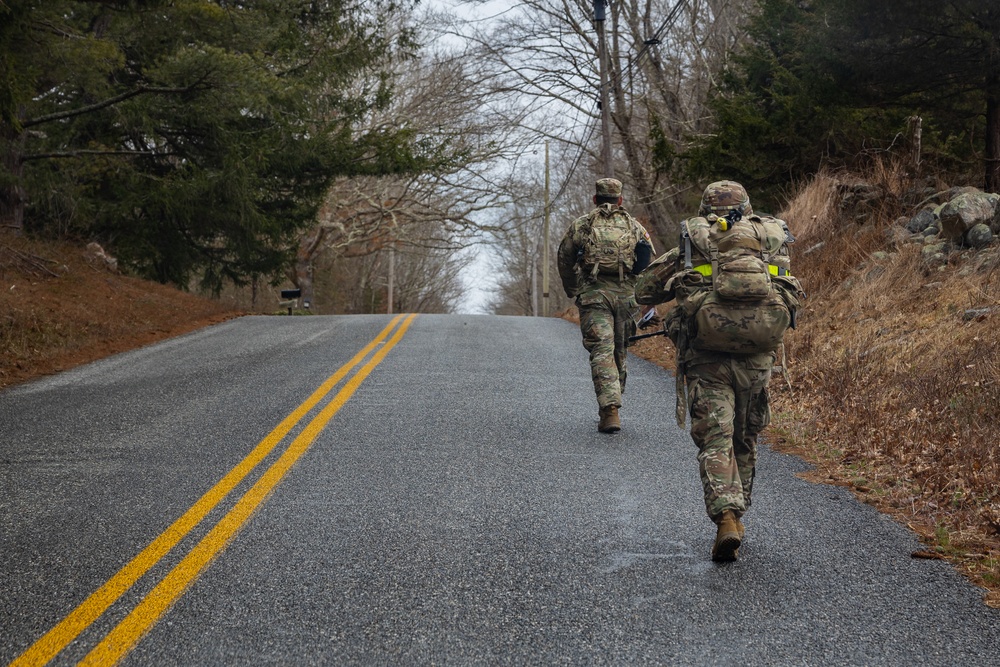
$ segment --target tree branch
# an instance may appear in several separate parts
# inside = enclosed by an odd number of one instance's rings
[[[160,157],[174,155],[176,153],[157,153],[146,151],[99,150],[82,149],[80,150],[59,152],[31,154],[21,157],[21,161],[58,158],[72,158],[87,155],[112,155],[123,156],[127,155],[140,156],[151,156]]]
[[[109,107],[138,95],[147,93],[162,94],[172,94],[190,92],[201,80],[185,87],[163,87],[141,86],[137,88],[99,102],[79,108],[49,114],[22,122],[22,127],[26,128],[52,121],[61,120],[78,116]]]

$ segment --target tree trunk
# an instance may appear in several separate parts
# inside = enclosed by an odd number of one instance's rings
[[[625,203],[635,215],[645,213],[656,235],[668,235],[672,225],[671,217],[663,204],[663,198],[657,190],[657,175],[649,167],[649,150],[640,144],[633,125],[634,115],[634,105],[629,102],[623,85],[624,74],[621,68],[621,43],[619,37],[622,22],[628,23],[617,7],[612,12],[614,33],[609,47],[611,55],[611,75],[617,83],[611,88],[612,107],[609,111],[618,133],[633,185],[636,191],[635,196]]]
[[[1000,193],[1000,89],[987,92],[985,175],[984,191],[992,193]]]
[[[317,226],[307,232],[300,240],[296,255],[294,264],[291,268],[289,277],[293,284],[301,290],[301,299],[303,304],[308,303],[311,308],[315,307],[313,280],[313,261],[323,242],[326,232],[325,227]]]
[[[908,119],[909,131],[910,165],[914,177],[918,176],[920,171],[922,144],[922,118],[919,116],[912,116]]]
[[[23,152],[24,136],[23,132],[18,132],[11,124],[3,123],[0,127],[0,174],[4,175],[3,181],[0,185],[0,225],[15,229],[19,234],[23,227],[24,210],[26,201],[26,194],[22,184],[24,166],[22,158]]]

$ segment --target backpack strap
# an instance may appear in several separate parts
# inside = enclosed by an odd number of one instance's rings
[[[692,269],[706,277],[714,275],[718,272],[717,258],[718,252],[710,238],[711,223],[704,217],[696,217],[682,221],[682,240],[684,241],[685,269]],[[708,259],[710,263],[704,263],[694,266],[692,256],[692,246],[698,250],[700,255]],[[715,264],[711,263],[714,248],[716,259]]]
[[[590,237],[595,219],[596,215],[599,214],[599,209],[595,209],[588,215],[585,218],[579,229],[580,236],[583,240],[584,245],[590,243]],[[590,272],[590,278],[596,278],[599,269],[599,265],[595,263]],[[581,249],[578,254],[578,259],[583,256],[584,251]]]
[[[683,246],[684,260],[684,269],[692,269],[691,248],[691,243],[690,232],[688,226],[688,220],[685,219],[682,223],[681,228],[681,238]]]
[[[712,286],[714,291],[717,276],[719,275],[719,251],[717,246],[713,243],[709,242],[710,259],[712,275]]]
[[[766,230],[759,218],[752,217],[748,219],[751,224],[759,243],[761,257],[765,264],[770,267],[772,254],[769,249]]]

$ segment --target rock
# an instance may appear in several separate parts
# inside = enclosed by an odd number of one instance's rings
[[[975,187],[971,186],[956,186],[947,190],[945,196],[945,203],[959,196],[967,194],[982,194],[982,191]]]
[[[990,228],[987,224],[980,223],[974,226],[967,231],[965,235],[965,243],[969,246],[975,248],[983,248],[989,245],[993,239],[993,234]]]
[[[886,271],[886,267],[879,265],[875,265],[867,270],[864,275],[864,283],[870,283],[884,275]]]
[[[997,205],[995,208],[994,214],[989,224],[991,231],[995,234],[1000,234],[1000,205]]]
[[[996,271],[1000,264],[1000,250],[995,245],[991,247],[978,251],[973,259],[973,264],[975,271],[983,273]]]
[[[85,255],[88,261],[96,261],[101,263],[109,270],[113,272],[117,272],[117,259],[107,253],[99,243],[91,242],[86,247],[86,251]]]
[[[912,234],[905,229],[905,227],[891,226],[886,229],[886,239],[890,245],[895,246],[909,242],[915,238],[919,239],[923,237],[916,234]]]
[[[913,233],[921,233],[935,223],[936,219],[932,208],[925,208],[919,212],[908,221],[905,226],[907,230]]]
[[[962,319],[967,322],[973,320],[980,321],[984,320],[991,315],[991,314],[995,309],[991,307],[987,307],[983,308],[975,308],[964,311]]]
[[[841,220],[846,221],[852,221],[860,225],[865,225],[870,221],[874,213],[886,199],[894,196],[886,190],[874,184],[862,181],[848,183],[842,182],[837,184],[837,196],[839,200],[838,204]]]
[[[961,242],[967,231],[978,224],[987,224],[993,219],[995,206],[990,196],[977,191],[978,192],[961,194],[950,201],[940,210],[941,235],[952,242]]]
[[[948,261],[948,257],[947,252],[949,244],[942,242],[926,244],[921,250],[921,256],[924,264],[928,269],[944,267]]]

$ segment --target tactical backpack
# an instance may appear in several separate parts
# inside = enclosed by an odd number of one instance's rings
[[[774,351],[780,346],[785,330],[793,325],[801,288],[797,280],[789,274],[786,231],[777,220],[753,216],[733,221],[711,215],[683,221],[679,261],[684,269],[677,277],[676,291],[678,302],[687,321],[687,342],[693,349],[727,353],[748,354]]]
[[[599,275],[615,275],[621,282],[627,273],[631,273],[635,262],[635,249],[640,240],[634,222],[626,211],[609,206],[603,205],[592,212],[581,229],[583,240],[579,260],[583,273],[592,277]]]

